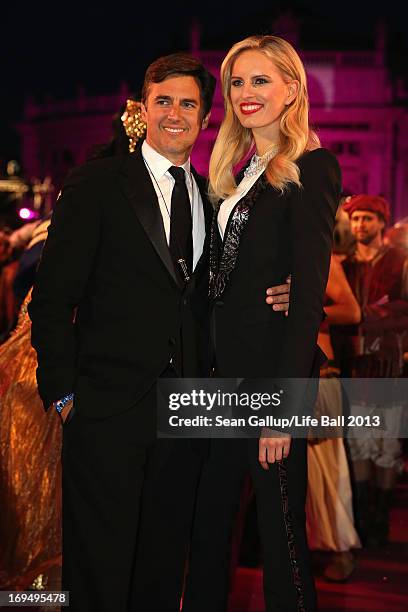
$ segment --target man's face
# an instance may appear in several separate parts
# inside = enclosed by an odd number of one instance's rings
[[[351,230],[357,241],[367,245],[371,243],[375,239],[380,236],[385,224],[383,220],[374,212],[363,210],[357,210],[352,213],[350,220],[351,224]]]
[[[146,141],[152,148],[175,164],[180,165],[186,161],[201,130],[207,127],[210,114],[202,118],[202,104],[199,87],[195,79],[190,76],[173,76],[159,83],[151,83],[148,89],[147,99],[142,106],[142,116],[147,125]]]

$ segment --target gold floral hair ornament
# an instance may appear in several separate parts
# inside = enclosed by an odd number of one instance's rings
[[[131,99],[128,99],[126,103],[126,108],[121,118],[122,123],[129,141],[129,149],[130,153],[134,153],[138,140],[144,137],[147,125],[141,118],[141,103]]]

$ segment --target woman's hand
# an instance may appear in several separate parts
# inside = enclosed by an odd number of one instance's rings
[[[263,469],[268,470],[269,468],[269,463],[279,462],[288,456],[289,454],[291,442],[291,436],[266,428],[262,428],[261,437],[259,440],[259,461]]]

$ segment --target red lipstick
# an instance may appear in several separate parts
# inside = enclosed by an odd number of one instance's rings
[[[263,105],[256,103],[241,103],[240,105],[240,109],[242,113],[242,114],[247,115],[253,114],[259,111],[263,106]]]

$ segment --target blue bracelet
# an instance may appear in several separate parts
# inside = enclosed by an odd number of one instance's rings
[[[72,393],[70,394],[65,396],[59,400],[54,403],[54,405],[58,413],[61,414],[62,411],[67,404],[68,403],[74,398],[74,394]]]

